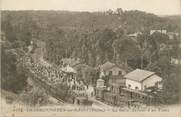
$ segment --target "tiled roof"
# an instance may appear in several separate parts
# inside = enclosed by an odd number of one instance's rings
[[[111,68],[115,66],[127,72],[133,71],[131,70],[133,69],[128,66],[123,65],[119,65],[112,63],[108,61],[107,62],[100,66],[99,65],[100,69],[105,70],[111,69]]]
[[[162,78],[157,75],[153,75],[149,77],[152,78],[160,79],[161,82]]]
[[[114,65],[115,67],[115,64],[108,61],[109,62],[107,62],[100,66],[100,69],[106,70],[113,67]]]
[[[153,72],[139,69],[137,69],[129,73],[124,76],[127,80],[128,79],[140,82],[153,75],[154,74],[156,73]]]

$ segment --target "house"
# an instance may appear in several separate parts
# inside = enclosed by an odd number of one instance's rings
[[[132,89],[143,91],[147,88],[149,87],[158,86],[162,80],[162,78],[156,75],[155,72],[148,71],[140,69],[137,69],[125,75],[124,78],[126,79],[125,84],[127,88]]]
[[[173,58],[172,56],[171,60],[171,64],[176,65],[181,65],[181,59]]]
[[[143,34],[140,32],[134,32],[136,33],[128,34],[129,37],[133,37],[136,38],[137,36]]]
[[[171,39],[175,39],[179,34],[179,33],[172,32],[168,32],[167,34],[170,40]]]
[[[109,76],[109,82],[107,83],[119,82],[121,80],[125,79],[124,78],[122,75],[118,75],[116,76]],[[121,81],[121,82],[122,82],[123,81]]]
[[[110,62],[107,62],[102,65],[98,67],[101,69],[99,70],[103,71],[106,76],[111,75],[109,76],[114,75],[125,75],[126,73],[126,71],[119,66],[115,64]]]
[[[158,33],[167,34],[167,30],[150,30],[150,35],[152,35],[152,34],[157,32]]]

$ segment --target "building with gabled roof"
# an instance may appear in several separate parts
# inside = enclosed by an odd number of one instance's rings
[[[106,70],[113,67],[114,66],[116,65],[108,61],[107,62],[100,66],[101,71],[102,70]]]
[[[175,58],[171,57],[171,64],[176,65],[181,65],[181,59],[177,58]]]
[[[139,37],[137,36],[142,34],[142,32],[141,32],[137,32],[133,33],[127,35],[130,37]]]
[[[126,70],[125,70],[119,66],[115,64],[108,61],[107,62],[100,66],[99,67],[101,71],[103,71],[106,76],[109,76],[107,75],[111,76],[114,75],[112,76],[121,75],[125,75],[126,74]]]
[[[157,86],[161,83],[162,79],[162,78],[155,74],[155,72],[153,72],[145,70],[139,69],[137,69],[125,75],[124,78],[126,79],[125,84],[127,88],[138,90],[144,91],[146,88],[150,87]]]
[[[153,33],[158,33],[167,34],[167,30],[159,29],[161,30],[150,30],[150,35],[155,34]]]
[[[138,69],[135,70],[131,72],[126,75],[125,76],[126,79],[128,79],[140,82],[146,78],[154,74],[154,72],[144,70]]]

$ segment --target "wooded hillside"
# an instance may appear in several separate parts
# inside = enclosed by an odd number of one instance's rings
[[[167,34],[156,33],[150,36],[149,31],[152,29],[164,29],[170,32],[181,33],[181,16],[174,16],[160,17],[153,14],[137,11],[125,11],[119,10],[119,12],[92,12],[94,13],[86,12],[51,11],[2,11],[2,21],[1,30],[5,35],[5,40],[2,47],[2,56],[1,62],[4,69],[2,69],[2,75],[5,79],[2,80],[3,88],[17,92],[24,88],[26,78],[25,73],[21,72],[22,70],[21,64],[18,64],[18,58],[27,52],[27,47],[29,46],[32,39],[45,41],[46,45],[46,51],[44,58],[51,63],[60,64],[61,58],[77,57],[81,59],[82,62],[90,66],[95,67],[107,61],[110,61],[119,65],[123,65],[128,66],[134,69],[139,68],[146,69],[152,71],[154,71],[166,79],[165,89],[169,89],[165,95],[175,95],[174,99],[178,101],[179,96],[177,94],[180,84],[180,68],[175,67],[170,64],[170,58],[173,57],[180,58],[181,48],[178,46],[181,42],[181,37],[177,36],[172,40],[170,40]],[[136,32],[143,32],[134,39],[127,35]],[[19,85],[16,88],[12,87],[15,82]],[[169,85],[171,82],[172,86]]]

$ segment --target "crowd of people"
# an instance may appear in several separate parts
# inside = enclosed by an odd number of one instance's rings
[[[24,63],[25,65],[29,70],[31,72],[35,75],[41,80],[47,84],[54,86],[60,85],[62,84],[68,86],[70,90],[74,91],[73,92],[82,96],[84,96],[86,95],[86,91],[88,88],[88,86],[81,80],[77,78],[76,77],[75,73],[67,72],[65,72],[63,67],[64,66],[60,67],[54,65],[50,66],[43,65],[40,61],[39,63],[34,63],[31,59],[31,57],[25,57]]]

